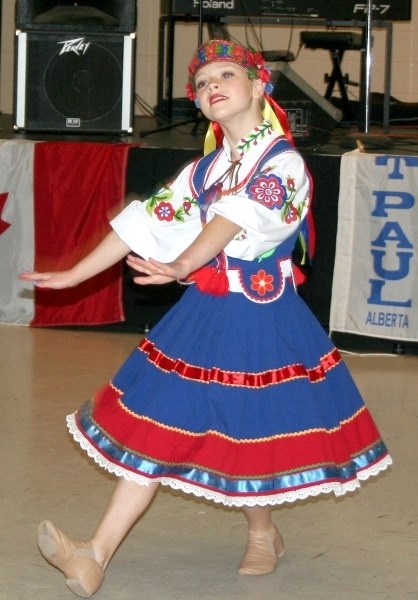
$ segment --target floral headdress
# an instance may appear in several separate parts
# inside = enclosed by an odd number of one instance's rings
[[[193,101],[196,99],[195,75],[198,70],[205,65],[214,62],[232,62],[241,66],[247,70],[249,79],[259,79],[266,84],[266,93],[270,93],[272,89],[270,70],[266,67],[264,59],[261,53],[254,52],[243,46],[235,42],[227,40],[211,40],[198,48],[189,65],[189,79],[186,88],[188,98]]]
[[[262,54],[251,50],[235,42],[227,40],[211,40],[198,48],[191,61],[188,69],[189,77],[186,89],[188,98],[192,101],[196,100],[195,74],[204,65],[214,62],[232,62],[246,68],[249,79],[260,79],[265,85],[264,93],[265,105],[263,112],[263,118],[270,121],[275,131],[286,136],[289,142],[293,143],[291,132],[286,113],[273,99],[271,95],[273,88],[270,69],[266,65]],[[212,122],[209,126],[204,145],[204,154],[208,153],[222,144],[223,133],[218,123]]]

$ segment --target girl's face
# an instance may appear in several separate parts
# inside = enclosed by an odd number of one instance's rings
[[[204,66],[197,71],[195,78],[196,93],[202,111],[209,120],[224,123],[237,116],[252,112],[255,106],[259,111],[259,99],[263,96],[264,87],[260,80],[249,80],[246,69],[237,64],[230,62],[213,62]]]

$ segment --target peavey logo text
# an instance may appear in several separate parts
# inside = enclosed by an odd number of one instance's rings
[[[213,9],[222,9],[233,10],[235,7],[235,0],[228,0],[224,1],[220,0],[203,0],[202,8]],[[200,6],[200,0],[193,0],[193,5],[195,8]]]
[[[62,44],[61,50],[59,54],[60,55],[71,52],[73,52],[78,55],[84,55],[87,51],[90,45],[90,42],[85,42],[85,37],[81,37],[76,39],[68,40],[62,42],[58,42],[58,44]]]

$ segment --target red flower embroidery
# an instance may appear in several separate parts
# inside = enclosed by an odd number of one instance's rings
[[[289,224],[294,221],[296,221],[298,217],[298,213],[297,209],[293,206],[288,207],[288,211],[285,217],[285,221],[288,225]]]
[[[277,208],[279,209],[282,207],[283,203],[287,196],[287,192],[282,182],[281,178],[274,175],[270,175],[268,176],[259,176],[248,188],[248,193],[253,199],[271,209]]]
[[[192,205],[190,201],[185,200],[183,203],[183,208],[185,213],[188,214],[192,206]]]
[[[274,289],[273,282],[273,276],[266,274],[265,270],[260,269],[257,274],[251,276],[251,289],[257,292],[261,296],[265,296],[266,292],[270,292]]]
[[[172,221],[175,214],[175,211],[170,203],[165,202],[161,202],[155,207],[154,212],[157,216],[159,220],[164,221]]]

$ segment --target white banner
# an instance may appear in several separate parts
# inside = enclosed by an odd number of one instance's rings
[[[330,316],[330,332],[336,331],[388,339],[418,341],[418,264],[417,255],[418,233],[418,209],[416,198],[418,191],[418,156],[377,155],[361,153],[356,150],[342,156],[341,162],[337,238]]]
[[[34,266],[34,229],[33,206],[33,159],[35,143],[23,141],[0,141],[0,294],[0,323],[29,324],[34,317],[34,296],[33,285],[18,280],[18,274],[22,269],[32,270]]]

